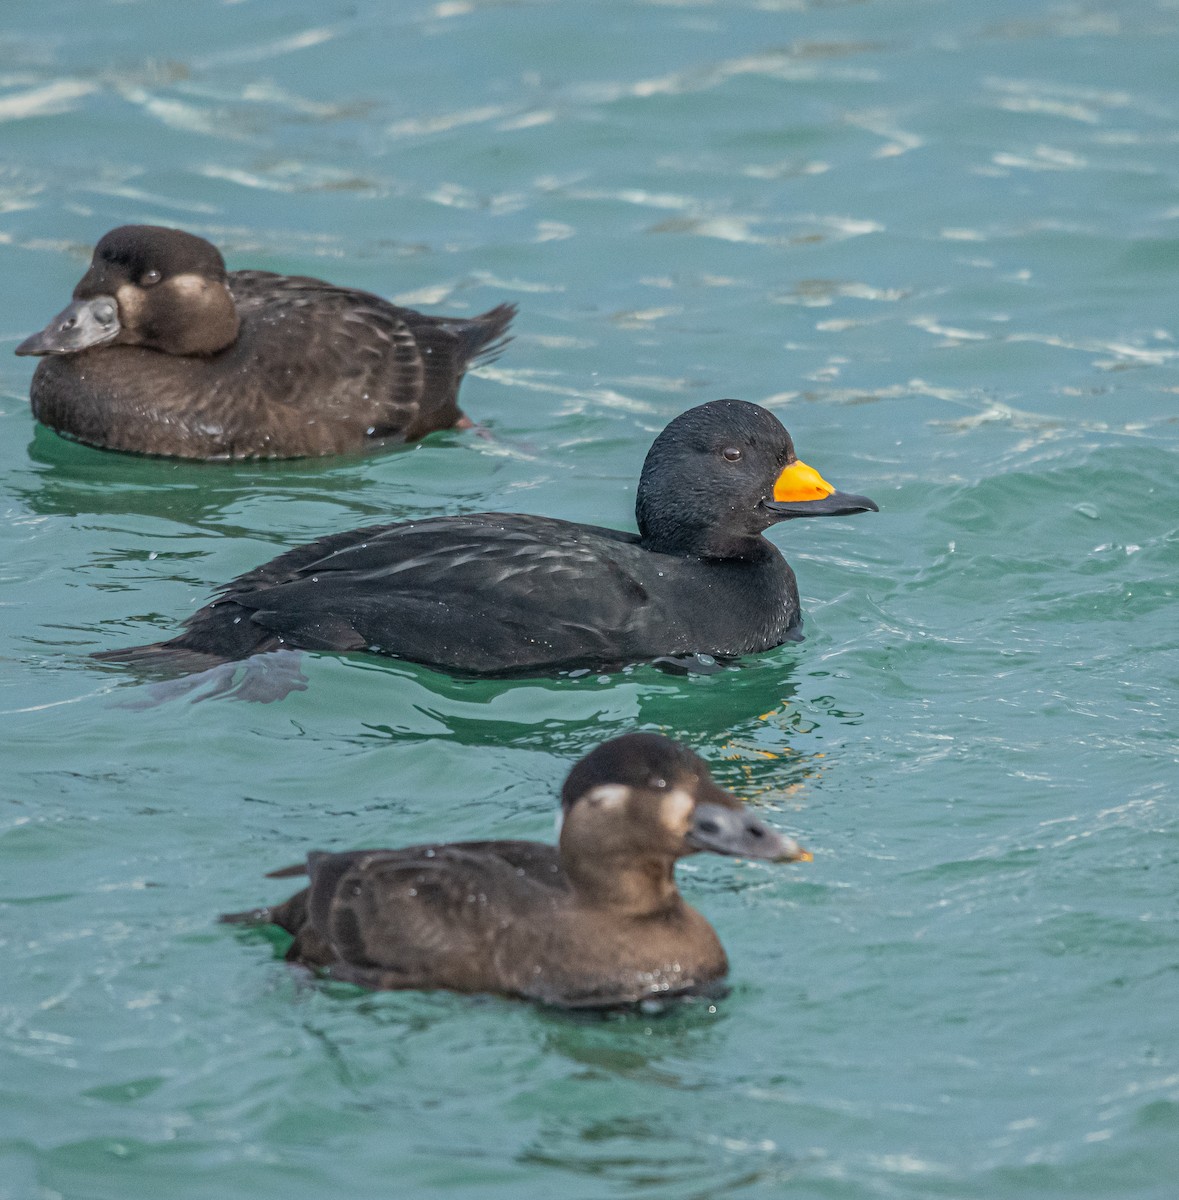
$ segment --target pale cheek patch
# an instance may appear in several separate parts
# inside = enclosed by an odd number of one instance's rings
[[[120,323],[124,329],[134,329],[137,325],[144,306],[144,298],[141,289],[131,284],[125,284],[116,289],[115,298],[118,306]]]
[[[620,808],[627,800],[631,793],[631,789],[625,785],[616,784],[614,785],[600,785],[587,793],[586,798],[602,808],[607,810]]]
[[[164,286],[177,293],[182,297],[187,298],[202,295],[209,287],[209,281],[201,276],[189,273],[175,276],[168,280]]]
[[[660,807],[660,820],[667,829],[677,836],[685,834],[689,827],[696,802],[694,797],[688,792],[678,787],[669,791],[662,800]]]

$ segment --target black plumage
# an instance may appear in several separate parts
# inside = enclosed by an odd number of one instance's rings
[[[167,642],[97,655],[100,659],[191,671],[279,648],[373,652],[473,675],[522,675],[585,667],[604,671],[663,657],[701,655],[725,658],[760,652],[799,636],[801,617],[795,575],[779,551],[762,534],[774,522],[805,516],[836,515],[876,509],[871,499],[839,493],[797,459],[790,436],[772,412],[736,399],[700,405],[676,418],[655,440],[644,465],[637,496],[638,534],[530,515],[493,513],[428,519],[337,533],[287,552],[225,586],[220,596],[189,619],[185,633]]]

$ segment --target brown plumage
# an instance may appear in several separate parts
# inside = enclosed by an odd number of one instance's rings
[[[229,923],[276,924],[295,936],[286,958],[364,987],[387,989],[446,989],[467,993],[498,993],[566,1007],[610,1007],[710,990],[727,975],[728,961],[714,930],[703,916],[684,902],[673,877],[676,859],[700,851],[779,861],[810,861],[811,854],[766,825],[713,782],[702,759],[659,734],[631,734],[606,742],[575,765],[562,790],[563,822],[558,847],[526,841],[486,841],[309,855],[306,864],[273,872],[273,878],[307,873],[310,885],[280,905],[224,916]]]
[[[101,448],[198,459],[276,458],[338,454],[385,442],[404,442],[465,422],[456,397],[466,368],[500,352],[516,307],[507,303],[474,318],[434,317],[394,305],[373,294],[306,277],[248,270],[227,272],[221,255],[208,241],[182,231],[150,226],[123,226],[105,235],[96,247],[90,268],[74,290],[74,302],[41,331],[17,346],[16,354],[42,356],[29,389],[35,418],[65,436]]]

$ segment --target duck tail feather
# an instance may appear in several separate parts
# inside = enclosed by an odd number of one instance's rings
[[[486,365],[496,360],[513,337],[507,330],[519,311],[515,303],[504,303],[473,319],[470,323],[470,340],[468,344],[468,358],[471,365]]]
[[[225,664],[230,660],[214,653],[194,649],[174,641],[156,643],[92,653],[90,657],[96,661],[119,664],[169,674],[192,674]]]
[[[295,864],[266,873],[266,878],[286,878],[302,876],[308,874],[308,865],[306,861]]]
[[[218,918],[219,923],[250,925],[265,925],[274,923],[272,909],[268,907],[263,907],[239,912],[221,914]]]

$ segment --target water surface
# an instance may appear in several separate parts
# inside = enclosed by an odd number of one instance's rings
[[[0,17],[0,577],[3,581],[0,872],[5,981],[0,991],[0,1195],[4,1200],[366,1196],[513,1197],[1171,1197],[1179,1168],[1176,744],[1179,393],[1174,294],[1179,259],[1175,4],[747,0],[458,3],[19,0]],[[689,405],[730,394],[773,406],[803,455],[841,487],[875,497],[880,515],[793,524],[774,533],[799,573],[809,637],[716,677],[676,678],[645,668],[617,677],[476,684],[398,663],[310,655],[307,690],[269,707],[222,699],[143,706],[144,688],[86,655],[166,635],[220,583],[287,547],[340,528],[419,514],[502,508],[631,527],[635,476],[655,431]],[[262,873],[320,849],[487,836],[551,837],[555,790],[572,760],[606,736],[651,727],[683,738],[817,857],[795,868],[694,859],[681,872],[685,892],[716,924],[733,960],[730,998],[662,1019],[574,1020],[504,1001],[302,985],[269,940],[214,925],[215,915],[283,895]],[[26,402],[32,363],[2,353],[60,309],[104,230],[137,221],[177,224],[216,240],[232,265],[323,275],[438,312],[472,313],[509,299],[522,308],[509,352],[465,382],[464,407],[486,428],[363,460],[208,467],[101,454],[34,427]]]

